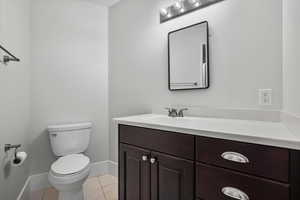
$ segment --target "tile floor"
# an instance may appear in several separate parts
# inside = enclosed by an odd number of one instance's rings
[[[88,178],[84,185],[84,190],[85,200],[117,200],[118,198],[117,193],[118,195],[118,189],[117,178],[113,176],[109,175],[102,175],[104,176],[94,177]],[[58,192],[53,188],[48,188],[46,189],[32,192],[31,196],[31,200],[57,200],[58,198]]]

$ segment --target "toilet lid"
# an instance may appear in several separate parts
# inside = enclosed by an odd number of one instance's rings
[[[72,154],[70,155],[69,155],[61,157],[51,165],[51,170],[55,173],[64,175],[76,173],[81,171],[85,168],[87,167],[90,162],[90,159],[86,156],[82,154]]]

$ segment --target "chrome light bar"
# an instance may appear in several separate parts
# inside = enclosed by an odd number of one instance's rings
[[[218,2],[222,1],[224,0],[177,0],[174,4],[168,7],[160,9],[160,23],[162,23],[175,18],[186,14],[199,9],[209,6]]]

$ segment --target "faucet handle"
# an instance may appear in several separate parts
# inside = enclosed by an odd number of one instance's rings
[[[168,110],[168,116],[173,117],[177,117],[177,109],[173,108],[168,108],[168,107],[164,109]]]
[[[187,108],[181,108],[183,109],[179,109],[178,113],[178,117],[184,117],[184,112],[182,111],[186,111],[189,109]]]

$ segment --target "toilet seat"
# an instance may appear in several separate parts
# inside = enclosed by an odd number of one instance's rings
[[[61,157],[51,165],[51,171],[57,176],[64,176],[71,175],[82,172],[84,170],[89,166],[90,160],[88,157],[82,154],[72,154],[65,156]]]

